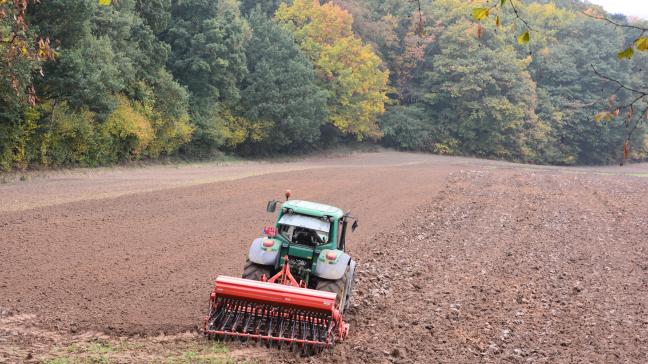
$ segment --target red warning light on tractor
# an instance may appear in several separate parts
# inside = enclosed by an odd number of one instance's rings
[[[263,228],[263,234],[269,237],[273,237],[277,235],[276,234],[277,232],[275,227],[273,226],[267,226]]]

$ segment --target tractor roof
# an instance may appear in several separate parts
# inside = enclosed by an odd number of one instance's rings
[[[339,208],[328,205],[313,202],[297,200],[288,200],[282,204],[282,208],[291,208],[294,212],[306,215],[318,217],[329,216],[335,219],[341,218],[345,213]]]

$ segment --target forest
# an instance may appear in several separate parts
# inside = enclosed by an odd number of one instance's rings
[[[307,153],[359,141],[404,150],[499,159],[528,163],[564,165],[607,164],[648,160],[648,96],[646,21],[604,12],[600,7],[577,0],[534,1],[390,0],[283,1],[275,0],[0,0],[0,171],[63,167],[90,167],[171,156],[206,158],[223,153],[250,156]]]

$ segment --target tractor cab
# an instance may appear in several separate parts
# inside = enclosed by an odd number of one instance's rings
[[[277,227],[278,235],[282,237],[287,241],[294,244],[312,247],[316,247],[325,244],[329,242],[329,235],[331,231],[331,222],[327,217],[319,218],[311,216],[298,214],[284,214],[277,223]]]
[[[317,283],[317,277],[311,279],[316,273],[318,264],[324,265],[329,264],[332,257],[336,259],[345,255],[345,245],[348,222],[353,217],[336,207],[319,203],[299,200],[289,200],[290,194],[286,193],[287,200],[281,204],[275,226],[263,228],[265,236],[278,244],[277,259],[274,263],[274,271],[278,270],[284,263],[285,257],[288,257],[293,276],[302,278],[308,287],[314,288]],[[267,212],[275,213],[279,204],[277,201],[270,201],[267,206]],[[353,221],[352,230],[357,227],[357,222]]]
[[[289,243],[316,248],[318,247],[322,248],[337,249],[342,247],[339,243],[340,239],[338,237],[340,230],[340,224],[344,217],[343,211],[338,208],[322,204],[312,202],[296,200],[290,200],[283,204],[277,220],[276,229],[278,235]]]

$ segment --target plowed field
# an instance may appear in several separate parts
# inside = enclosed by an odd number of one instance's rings
[[[97,355],[114,362],[161,361],[171,358],[210,360],[227,360],[366,362],[648,362],[648,165],[625,168],[543,168],[469,159],[386,152],[314,158],[295,162],[212,164],[59,173],[0,185],[0,362],[40,361],[62,355],[74,361],[95,360]],[[204,353],[205,344],[198,332],[214,278],[219,274],[240,275],[250,241],[274,218],[264,211],[266,200],[280,197],[284,189],[291,189],[295,198],[325,202],[353,211],[360,219],[360,228],[351,236],[350,249],[360,266],[353,307],[347,316],[351,323],[350,338],[330,353],[314,358],[232,344],[227,354]],[[98,342],[113,349],[96,352],[90,348]]]

